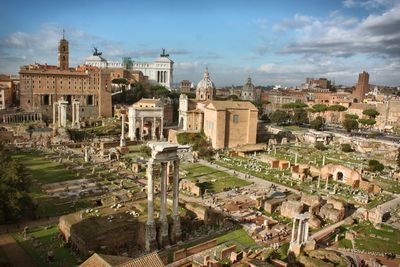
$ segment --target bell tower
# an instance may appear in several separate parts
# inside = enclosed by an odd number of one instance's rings
[[[60,69],[61,70],[68,70],[69,68],[69,46],[68,42],[65,38],[65,30],[63,30],[63,38],[60,40],[58,48],[58,66]]]

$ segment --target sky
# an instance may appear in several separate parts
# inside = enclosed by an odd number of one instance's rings
[[[270,85],[295,86],[304,83],[306,77],[323,77],[333,80],[336,84],[353,85],[357,82],[358,74],[364,70],[370,73],[370,84],[400,86],[400,0],[228,0],[147,0],[137,1],[117,0],[43,1],[3,0],[0,12],[0,73],[17,74],[20,65],[35,63],[57,64],[57,46],[64,28],[66,38],[70,43],[70,65],[75,66],[84,63],[86,57],[90,56],[95,45],[107,60],[119,60],[123,57],[130,57],[134,60],[150,62],[160,55],[162,47],[166,49],[174,63],[174,82],[187,79],[196,84],[202,78],[205,67],[209,68],[210,76],[217,86],[243,85],[250,76],[256,85]]]

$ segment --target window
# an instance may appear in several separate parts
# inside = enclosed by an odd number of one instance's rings
[[[87,105],[93,105],[94,103],[93,99],[93,95],[88,95],[87,98]]]
[[[233,121],[234,123],[238,123],[239,121],[239,115],[234,115],[233,117]]]

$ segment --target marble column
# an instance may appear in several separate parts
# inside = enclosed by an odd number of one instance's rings
[[[156,227],[154,221],[154,187],[153,166],[154,162],[151,160],[149,160],[147,166],[147,203],[148,201],[147,208],[147,221],[145,227],[145,248],[148,253],[157,247],[156,236],[157,235],[156,231]]]
[[[128,127],[129,127],[128,131],[128,135],[131,141],[133,141],[137,139],[136,134],[136,116],[135,111],[133,108],[129,108],[128,113]]]
[[[140,140],[143,140],[143,136],[144,126],[144,117],[141,117],[140,132]]]
[[[296,227],[295,228],[296,224],[296,220],[298,219],[294,218],[293,219],[293,224],[292,229],[291,242],[294,242],[295,235],[295,231]]]
[[[67,125],[67,106],[68,102],[64,101],[62,101],[59,103],[60,107],[60,121],[61,119],[60,123],[61,127],[66,127]]]
[[[295,163],[293,164],[297,165],[298,158],[298,154],[296,152],[295,155]]]
[[[161,193],[160,214],[160,222],[161,224],[159,238],[159,244],[162,248],[163,247],[169,243],[168,230],[167,206],[167,162],[162,162],[161,165],[161,173],[160,177],[161,189],[160,195]]]
[[[125,114],[122,114],[121,123],[121,132],[120,143],[120,147],[124,147],[126,146],[125,135]]]
[[[179,163],[180,163],[179,159],[177,159],[173,161],[173,215],[172,213],[173,222],[171,234],[172,239],[171,237],[173,243],[175,243],[181,240],[181,228],[179,212]]]
[[[57,115],[57,126],[60,127],[61,127],[61,109],[60,105],[57,105],[58,112]]]
[[[160,122],[160,140],[162,141],[164,138],[163,133],[163,129],[164,119],[162,115]]]
[[[156,140],[157,139],[156,134],[156,124],[157,120],[156,122],[156,117],[153,118],[152,131],[152,140]]]

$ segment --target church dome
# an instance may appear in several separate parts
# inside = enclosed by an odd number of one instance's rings
[[[246,84],[243,86],[242,91],[249,91],[253,92],[254,90],[254,85],[253,85],[250,77],[249,77]]]
[[[197,90],[206,89],[215,89],[215,86],[211,79],[209,77],[208,68],[205,69],[205,70],[203,79],[197,84]]]

